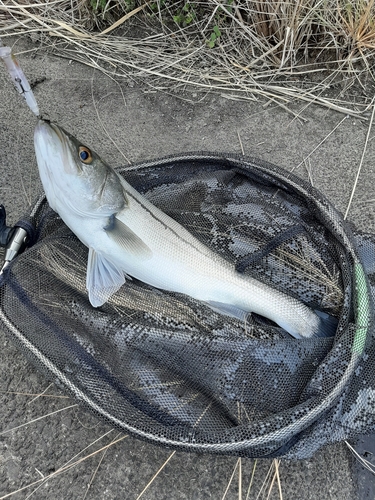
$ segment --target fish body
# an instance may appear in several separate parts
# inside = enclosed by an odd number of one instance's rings
[[[34,139],[38,168],[47,199],[50,205],[89,250],[86,283],[91,304],[95,307],[102,305],[123,285],[127,276],[133,277],[157,288],[189,295],[226,314],[244,319],[247,313],[254,312],[272,320],[295,337],[327,336],[333,333],[334,320],[324,313],[318,314],[300,301],[272,288],[262,282],[236,272],[232,264],[203,244],[181,225],[152,204],[98,157],[96,153],[80,143],[66,131],[56,125],[40,120],[36,128]]]

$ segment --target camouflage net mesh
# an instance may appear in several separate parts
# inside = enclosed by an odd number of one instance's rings
[[[375,396],[373,324],[373,301],[375,281],[375,237],[352,229],[329,202],[309,184],[270,164],[249,158],[223,154],[193,153],[146,162],[120,171],[135,188],[204,243],[233,263],[237,269],[338,318],[339,324],[335,338],[294,339],[272,322],[253,314],[244,322],[214,312],[204,304],[181,294],[158,290],[134,279],[128,282],[102,307],[95,309],[90,305],[85,288],[87,250],[41,197],[31,214],[36,230],[34,245],[14,260],[0,280],[0,319],[4,329],[35,365],[57,384],[67,390],[81,403],[114,427],[155,443],[178,449],[237,456],[307,458],[323,445],[375,430]]]

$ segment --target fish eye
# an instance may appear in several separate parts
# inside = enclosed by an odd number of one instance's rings
[[[88,148],[84,146],[80,146],[78,151],[79,153],[79,157],[82,163],[89,164],[92,162],[93,158],[92,154],[89,148]]]

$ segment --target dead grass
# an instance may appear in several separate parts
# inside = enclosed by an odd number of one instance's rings
[[[53,53],[79,61],[101,70],[112,76],[140,79],[153,88],[178,92],[189,90],[200,92],[214,91],[234,99],[253,100],[260,96],[286,107],[296,101],[313,102],[349,114],[366,118],[369,113],[373,81],[371,67],[375,52],[375,0],[359,0],[353,3],[342,0],[256,0],[198,0],[194,1],[180,0],[170,3],[166,0],[127,0],[121,3],[110,0],[42,0],[29,3],[24,0],[0,0],[0,35],[6,45],[6,36],[27,34]],[[357,89],[354,96],[349,92],[354,83]]]

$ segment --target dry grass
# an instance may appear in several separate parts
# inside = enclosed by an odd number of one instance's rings
[[[71,58],[99,69],[113,76],[141,79],[154,88],[179,92],[193,89],[195,93],[213,91],[237,99],[255,99],[259,96],[278,102],[285,107],[295,100],[317,103],[348,114],[366,117],[370,106],[370,90],[373,80],[371,68],[375,52],[375,0],[358,0],[354,3],[343,0],[257,0],[202,0],[169,2],[165,0],[122,0],[122,3],[102,0],[57,0],[28,3],[24,0],[0,0],[0,36],[28,34],[58,55]],[[351,95],[350,87],[356,83],[355,96]]]

